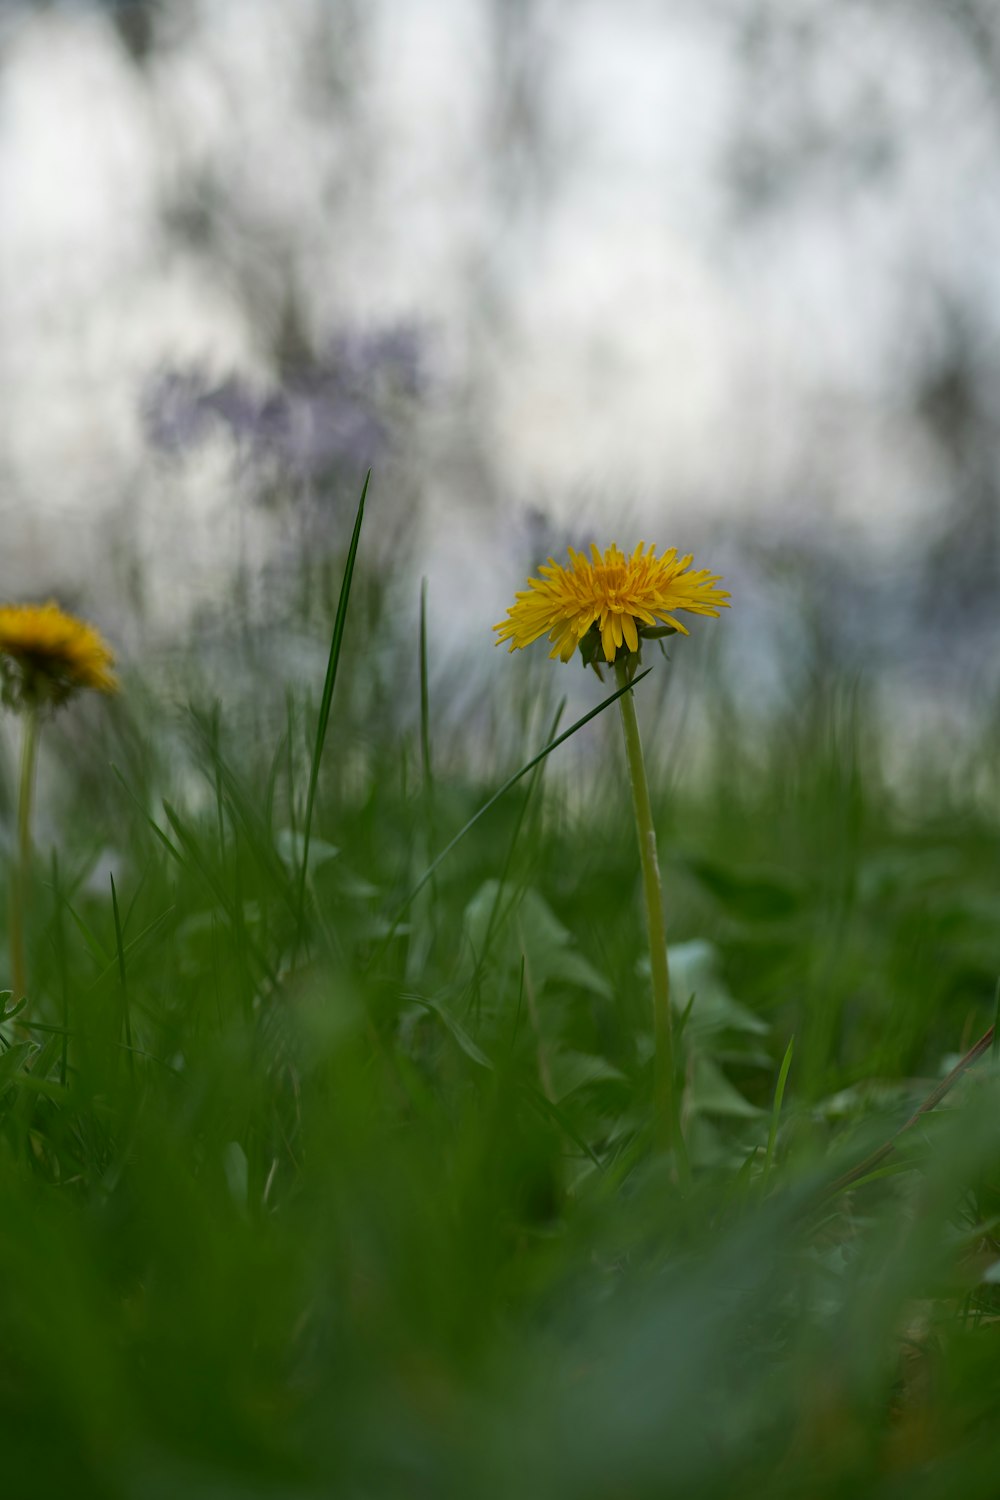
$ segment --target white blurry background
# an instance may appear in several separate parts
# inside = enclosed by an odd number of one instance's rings
[[[764,625],[775,557],[805,559],[802,584],[858,644],[969,637],[977,661],[995,640],[1000,496],[1000,19],[992,0],[674,0],[177,0],[92,3],[4,4],[0,24],[0,595],[59,594],[138,643],[162,640],[243,587],[266,589],[266,566],[299,547],[343,541],[366,464],[375,465],[369,534],[413,551],[412,578],[428,573],[437,638],[483,637],[537,554],[568,539],[675,542],[735,580],[743,640]]]

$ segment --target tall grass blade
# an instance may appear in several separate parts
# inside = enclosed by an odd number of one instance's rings
[[[496,803],[543,760],[640,682],[653,669],[647,668],[636,676],[626,687],[620,688],[579,719],[564,732],[552,740],[501,785],[499,789],[478,809],[434,859],[401,903],[393,918],[388,931],[375,956],[380,956],[388,945],[411,904],[432,878],[445,859]]]
[[[305,894],[312,823],[320,766],[331,708],[346,620],[349,598],[371,473],[369,468],[363,484],[341,587],[320,707],[311,765],[303,829],[303,847],[297,903],[298,913],[298,941],[301,942],[304,920]]]
[[[160,931],[176,911],[176,907],[171,905],[150,923],[133,939],[125,943],[121,951],[121,957],[127,960],[147,947],[153,936]],[[120,959],[116,954],[91,984],[91,989],[97,989],[114,969],[120,967]],[[121,925],[123,934],[127,925],[127,921]]]

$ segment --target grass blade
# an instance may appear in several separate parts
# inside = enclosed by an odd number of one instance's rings
[[[304,918],[305,890],[312,822],[320,766],[332,702],[345,626],[351,585],[359,543],[365,504],[371,473],[369,468],[364,481],[341,586],[314,743],[303,829],[303,849],[297,905],[298,909],[298,939],[301,943]]]
[[[497,882],[497,890],[488,921],[481,951],[477,954],[474,968],[466,990],[473,990],[478,985],[497,930],[507,882],[513,862],[515,852],[527,814],[544,768],[544,761],[536,766],[520,809]],[[550,741],[556,735],[566,702],[564,698],[557,707],[548,735]],[[508,905],[508,914],[520,899],[520,892],[515,892]],[[522,955],[522,980],[523,976],[523,959]]]
[[[527,1083],[521,1083],[521,1091],[540,1115],[556,1123],[568,1137],[590,1160],[598,1170],[604,1172],[604,1164],[581,1134],[577,1131],[563,1110],[540,1090]]]
[[[776,1085],[762,1176],[761,1193],[765,1192],[773,1160],[785,1087],[793,1056],[794,1036],[789,1041],[780,1068]]]
[[[217,736],[213,739],[211,722],[206,722],[194,707],[189,706],[190,719],[203,747],[213,763],[220,807],[224,801],[235,827],[242,827],[248,848],[263,872],[270,880],[295,918],[297,910],[291,884],[283,863],[275,854],[273,840],[268,832],[266,814],[261,812],[252,794],[244,790],[238,777],[223,756]],[[220,820],[220,850],[223,847]]]
[[[134,938],[123,945],[122,956],[126,959],[137,954],[175,913],[176,907],[171,905],[150,923]],[[119,960],[116,955],[91,984],[90,989],[98,989],[115,967],[119,967]],[[123,924],[123,933],[127,923]]]
[[[195,838],[185,827],[179,815],[170,803],[165,800],[163,806],[168,821],[181,843],[191,865],[203,878],[226,916],[233,933],[246,942],[247,947],[273,986],[277,986],[278,980],[273,966],[259,946],[246,931],[242,918],[199,847]]]
[[[79,932],[92,956],[102,969],[107,968],[109,961],[109,955],[93,931],[72,905],[64,893],[60,892],[59,897],[65,909]]]
[[[376,956],[380,955],[388,945],[411,904],[432,878],[444,860],[471,830],[499,800],[542,761],[583,727],[603,712],[640,682],[652,669],[648,667],[624,687],[618,689],[550,742],[502,784],[498,790],[480,807],[433,860],[399,906]]]
[[[136,794],[132,791],[118,767],[111,761],[110,768],[130,799],[138,810],[151,831],[181,867],[185,867],[185,859],[178,849],[145,809]]]

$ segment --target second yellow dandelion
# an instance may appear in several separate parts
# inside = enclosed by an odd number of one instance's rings
[[[14,604],[0,606],[0,699],[23,716],[18,809],[18,844],[16,861],[11,873],[9,909],[11,985],[15,999],[23,998],[26,988],[24,923],[31,855],[31,814],[39,721],[42,711],[60,706],[80,690],[88,689],[107,694],[118,691],[113,654],[96,628],[60,609],[52,600],[44,605]]]
[[[42,605],[0,605],[0,673],[5,701],[15,707],[58,705],[83,688],[113,694],[119,685],[113,672],[114,656],[96,628],[65,612],[52,601]]]

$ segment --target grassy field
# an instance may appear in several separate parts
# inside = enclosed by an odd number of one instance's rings
[[[656,1149],[649,963],[616,703],[598,715],[488,807],[425,878],[434,858],[572,717],[557,698],[580,668],[514,658],[490,703],[475,693],[464,737],[442,701],[415,638],[391,641],[363,532],[349,605],[339,570],[296,621],[336,668],[303,693],[269,677],[224,711],[202,694],[196,648],[179,672],[184,700],[129,673],[121,698],[75,704],[47,724],[27,921],[29,1005],[4,1021],[0,1082],[0,1471],[11,1497],[526,1497],[601,1500],[718,1496],[996,1495],[1000,1331],[1000,1086],[988,1051],[869,1173],[837,1182],[892,1136],[993,1021],[1000,919],[995,732],[988,718],[914,786],[887,786],[880,732],[864,686],[814,662],[763,729],[709,670],[689,733],[670,714],[674,662],[647,651],[653,673],[634,690],[650,762],[664,877],[689,1179]],[[590,674],[584,713],[612,694]],[[12,778],[1,811],[14,822]]]

